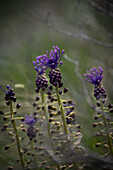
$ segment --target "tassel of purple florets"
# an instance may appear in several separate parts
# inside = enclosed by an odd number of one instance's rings
[[[37,71],[39,75],[43,74],[45,72],[46,68],[55,69],[61,66],[63,62],[61,61],[62,55],[64,52],[64,50],[60,51],[60,48],[57,46],[53,46],[53,49],[51,49],[50,54],[47,50],[46,52],[47,53],[36,57],[36,63],[34,60],[33,63],[35,67],[33,68]]]
[[[89,69],[91,70],[86,72],[88,73],[83,75],[85,76],[87,81],[92,84],[95,85],[99,85],[101,83],[103,76],[103,69],[100,67],[96,68],[94,67],[93,69]]]

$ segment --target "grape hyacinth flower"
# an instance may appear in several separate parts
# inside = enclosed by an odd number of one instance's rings
[[[8,130],[7,126],[11,124],[10,123],[12,124],[13,128],[13,132],[9,132],[15,135],[14,136],[12,139],[13,142],[15,138],[16,139],[16,143],[18,151],[18,154],[20,159],[21,165],[24,170],[25,166],[25,165],[23,157],[21,153],[21,149],[20,140],[18,132],[18,128],[16,124],[16,119],[21,119],[20,117],[16,117],[15,119],[16,110],[13,109],[13,102],[16,102],[15,92],[14,94],[12,87],[11,89],[11,85],[9,86],[10,85],[6,85],[7,89],[7,91],[5,90],[0,86],[0,87],[5,93],[5,98],[7,106],[9,106],[10,110],[11,111],[7,112],[7,116],[4,116],[4,120],[3,118],[4,121],[8,119],[9,117],[10,119],[10,121],[6,124],[5,124],[1,130],[3,131],[7,129]],[[7,145],[3,148],[6,150],[10,148],[11,144],[9,145]],[[16,107],[16,109],[19,109],[21,105],[19,104],[17,104]]]
[[[91,68],[89,72],[88,70],[86,74],[83,75],[85,76],[87,81],[90,83],[94,85],[94,96],[96,99],[97,100],[103,99],[102,100],[103,104],[105,102],[106,94],[104,87],[103,87],[101,82],[103,77],[103,69],[101,67],[95,68],[95,66],[92,70]]]
[[[9,105],[9,101],[12,100],[14,102],[16,102],[16,97],[13,96],[15,96],[15,92],[14,94],[12,87],[11,89],[11,85],[9,86],[10,85],[6,85],[6,86],[8,90],[9,91],[4,90],[0,85],[0,88],[6,93],[5,96],[6,104]],[[19,105],[19,104],[18,103],[18,105]]]
[[[49,59],[47,63],[48,67],[51,69],[49,73],[49,75],[50,83],[54,86],[60,85],[58,86],[61,87],[62,87],[63,83],[61,81],[62,78],[61,73],[59,69],[59,68],[62,64],[63,62],[61,61],[62,55],[64,52],[64,50],[62,50],[61,54],[60,51],[59,47],[55,46],[57,47],[53,46],[53,49],[55,50],[51,50],[51,52],[49,54]]]
[[[60,67],[60,64],[61,66],[63,62],[61,61],[62,55],[64,52],[64,51],[63,49],[61,53],[60,50],[58,46],[55,47],[54,45],[52,50],[51,48],[50,54],[47,50],[46,52],[47,53],[39,56],[37,56],[36,61],[36,62],[33,61],[34,66],[35,64],[35,70],[39,72],[40,72],[41,75],[47,67],[48,68],[54,69]]]
[[[96,86],[100,85],[101,82],[103,77],[103,69],[101,67],[95,68],[95,66],[92,70],[91,68],[89,73],[89,71],[86,72],[88,73],[83,75],[85,76],[87,81],[92,84],[94,85],[98,85]]]
[[[34,139],[36,136],[36,128],[34,127],[35,123],[39,120],[38,119],[34,119],[32,115],[29,115],[25,114],[25,121],[22,122],[27,125],[28,125],[27,131],[27,135],[31,141],[33,137]]]

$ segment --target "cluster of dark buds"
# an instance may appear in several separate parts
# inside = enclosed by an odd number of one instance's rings
[[[11,85],[9,86],[10,85],[6,85],[8,91],[7,91],[0,86],[0,87],[5,93],[5,97],[6,103],[9,107],[10,103],[10,101],[16,102],[15,92],[14,94],[12,87],[11,89]],[[16,106],[17,109],[21,107],[20,103],[19,105],[18,103]]]

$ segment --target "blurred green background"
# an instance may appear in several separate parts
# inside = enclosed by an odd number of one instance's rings
[[[63,63],[61,69],[63,77],[64,86],[69,88],[69,95],[74,101],[76,105],[77,121],[82,124],[83,137],[81,143],[84,146],[92,153],[94,152],[94,144],[97,139],[92,137],[96,134],[92,127],[93,118],[95,114],[95,111],[91,109],[92,105],[96,103],[92,95],[93,86],[86,83],[83,76],[86,71],[92,67],[96,67],[101,66],[104,70],[103,84],[107,93],[107,103],[113,102],[113,52],[113,5],[112,1],[109,1],[109,7],[105,0],[98,1],[97,5],[103,9],[101,12],[89,4],[87,0],[49,0],[11,0],[13,1],[5,0],[1,2],[0,9],[0,20],[1,24],[0,29],[0,84],[4,89],[6,84],[11,84],[14,89],[15,89],[18,100],[21,103],[22,107],[19,111],[22,115],[33,112],[32,104],[35,97],[35,81],[36,73],[33,67],[32,61],[35,60],[36,56],[43,54],[51,49],[54,44],[65,50],[65,54],[62,59]],[[3,153],[2,147],[7,141],[6,134],[0,133],[1,136],[0,141],[1,150],[0,157],[1,159],[0,164],[7,162],[4,158],[7,154],[6,152]],[[0,109],[7,110],[4,101],[4,92],[0,89]],[[16,88],[15,84],[23,84],[26,88]],[[1,119],[1,126],[3,122]]]

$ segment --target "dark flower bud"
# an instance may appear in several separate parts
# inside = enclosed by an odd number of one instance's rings
[[[7,170],[13,170],[13,166],[9,166]]]
[[[38,101],[41,99],[38,97],[37,96],[35,100]]]
[[[17,104],[16,107],[18,109],[22,106],[19,104]]]
[[[61,95],[62,94],[62,90],[59,90],[59,94]]]
[[[64,93],[68,92],[68,88],[64,88]]]
[[[5,96],[5,100],[8,101],[9,99],[9,97]]]
[[[10,100],[13,100],[14,97],[12,96],[11,95]]]
[[[9,118],[7,116],[4,116],[3,120],[5,121]]]
[[[57,113],[59,116],[61,113],[60,109]]]
[[[65,104],[68,102],[65,100],[63,100],[62,103]]]
[[[26,129],[25,128],[21,128],[22,131],[25,132],[26,132]]]
[[[39,93],[39,89],[37,88],[35,89],[36,93]]]
[[[54,98],[51,98],[50,101],[53,102],[54,100]]]
[[[104,148],[108,148],[110,147],[106,144],[104,144]]]
[[[48,109],[51,110],[52,110],[52,105],[48,105]]]
[[[54,119],[52,118],[50,118],[49,121],[50,122],[54,121]]]
[[[61,170],[65,170],[66,169],[66,165],[65,165],[61,167]]]
[[[3,148],[6,150],[7,150],[11,147],[8,145],[7,145]]]
[[[95,146],[96,148],[100,146],[101,144],[100,143],[96,143]]]
[[[19,120],[24,121],[26,119],[23,117]]]
[[[0,115],[4,115],[4,112],[0,110]]]
[[[67,104],[71,104],[74,103],[70,100],[66,101],[69,103]]]
[[[39,132],[38,135],[41,136],[43,135],[43,132]]]
[[[36,107],[38,105],[35,103],[33,103],[33,107]]]
[[[42,106],[42,110],[44,110],[44,106]]]
[[[14,111],[12,112],[15,114],[18,112]]]
[[[38,150],[41,151],[45,149],[43,147],[39,147]]]
[[[109,109],[113,107],[113,104],[109,104],[108,107]]]
[[[81,129],[81,125],[79,124],[77,124],[76,127]]]
[[[49,86],[49,90],[53,91],[52,90],[52,86]]]
[[[31,154],[30,150],[28,153],[27,151],[27,155],[30,155]]]
[[[97,106],[100,107],[100,102],[97,102]]]
[[[37,139],[34,139],[34,143],[38,142],[37,141]]]
[[[6,101],[6,104],[8,107],[10,103],[8,102],[10,101]]]
[[[96,127],[98,124],[99,123],[93,123],[93,127]]]
[[[99,122],[99,124],[98,122],[99,126],[103,126],[104,125],[103,122]]]
[[[49,95],[51,95],[52,94],[50,90],[48,90],[47,93]]]
[[[111,113],[113,113],[113,108],[110,108],[109,111]]]
[[[94,119],[96,120],[100,117],[97,116],[95,116]]]
[[[11,123],[14,123],[14,118],[12,118],[11,121]]]

